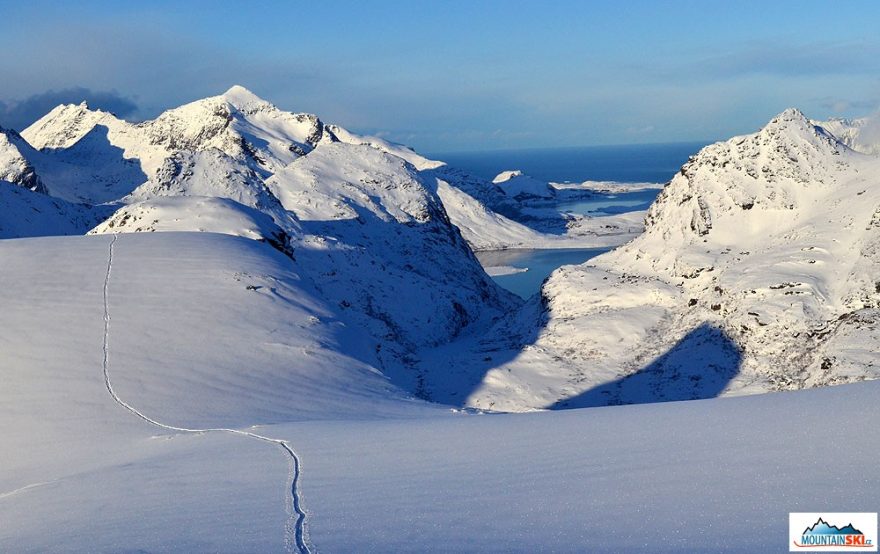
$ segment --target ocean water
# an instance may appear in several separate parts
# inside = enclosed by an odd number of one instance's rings
[[[468,170],[481,177],[492,179],[501,171],[518,169],[538,179],[555,182],[609,181],[666,183],[677,172],[690,156],[698,152],[707,142],[657,144],[505,150],[478,152],[460,152],[427,154],[430,158],[445,161],[451,166]]]
[[[563,182],[604,181],[666,183],[670,180],[690,156],[698,152],[706,142],[562,148],[428,154],[428,156],[489,179],[506,170],[518,169],[533,177],[550,182]],[[494,276],[494,280],[501,286],[524,298],[528,298],[539,291],[543,282],[554,270],[563,265],[580,264],[609,250],[605,249],[510,250],[481,252],[476,255],[484,267],[509,266],[528,270],[518,273]],[[555,207],[561,212],[570,212],[596,217],[647,209],[659,193],[658,189],[612,194],[598,194],[590,198],[574,201],[561,202]]]
[[[647,209],[656,198],[661,189],[646,189],[626,192],[598,195],[592,198],[580,200],[559,202],[556,207],[560,212],[587,215],[595,217],[607,215]]]

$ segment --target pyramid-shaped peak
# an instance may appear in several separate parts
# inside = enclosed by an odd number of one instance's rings
[[[765,129],[783,129],[812,130],[814,126],[804,113],[800,110],[796,108],[788,108],[771,119],[765,127]]]
[[[260,105],[266,105],[270,103],[261,98],[246,88],[240,85],[234,85],[224,93],[221,96],[228,102],[235,107],[240,109],[244,109],[251,106]]]
[[[839,141],[823,128],[817,126],[806,117],[803,112],[795,108],[789,108],[777,115],[762,129],[760,136],[770,139],[776,142],[783,140],[790,140],[794,137],[804,140],[818,147],[825,149],[829,148],[836,151],[839,146]]]

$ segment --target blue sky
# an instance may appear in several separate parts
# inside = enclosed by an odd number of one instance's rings
[[[861,115],[877,111],[880,101],[880,2],[746,2],[459,1],[293,2],[28,2],[0,0],[0,125],[19,127],[55,103],[83,98],[135,120],[151,117],[171,106],[218,93],[238,82],[285,109],[311,112],[356,131],[375,133],[429,152],[719,139],[756,129],[785,107],[798,106],[813,118]]]

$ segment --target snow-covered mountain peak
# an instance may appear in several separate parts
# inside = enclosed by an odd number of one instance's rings
[[[44,116],[31,125],[21,133],[31,146],[39,150],[67,148],[73,145],[97,125],[101,124],[110,127],[116,127],[127,124],[108,112],[90,109],[85,101],[78,104],[65,104],[57,106]]]
[[[231,105],[235,108],[243,112],[249,112],[258,110],[276,108],[273,104],[261,98],[251,91],[240,85],[234,85],[220,96]]]
[[[811,206],[849,176],[858,155],[821,127],[815,125],[798,109],[788,109],[772,119],[768,124],[756,133],[737,137],[705,147],[688,161],[667,186],[650,209],[646,218],[647,235],[636,243],[657,240],[672,241],[663,254],[664,262],[657,260],[658,266],[688,273],[691,269],[676,257],[671,246],[709,241],[724,245],[741,244],[746,234],[750,237],[760,237],[796,222],[802,210]]]
[[[793,107],[789,107],[772,119],[770,124],[782,122],[795,122],[809,124],[809,121],[805,115],[800,109]]]
[[[825,129],[814,124],[799,110],[795,108],[788,108],[770,121],[759,133],[767,142],[788,146],[792,144],[809,145],[816,149],[833,153],[839,153],[844,145]]]
[[[46,192],[45,188],[28,158],[28,155],[32,155],[33,151],[26,142],[17,132],[0,127],[0,180],[4,180],[37,192]]]

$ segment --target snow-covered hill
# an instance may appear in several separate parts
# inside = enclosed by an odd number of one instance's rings
[[[468,404],[506,409],[546,406],[579,406],[698,398],[829,385],[880,377],[880,360],[873,347],[880,339],[880,266],[877,261],[880,158],[853,151],[825,129],[815,125],[797,110],[786,110],[757,133],[706,147],[682,168],[647,213],[645,233],[629,243],[582,266],[561,268],[545,283],[539,303],[526,307],[520,316],[520,342],[528,347],[508,353],[509,361],[490,369]]]
[[[509,170],[499,174],[493,179],[493,183],[497,185],[503,192],[506,195],[520,201],[530,199],[541,199],[548,200],[553,198],[556,190],[547,183],[524,174],[519,170]]]
[[[161,197],[125,205],[99,225],[90,230],[88,234],[136,233],[145,232],[207,232],[237,236],[268,243],[288,255],[292,254],[291,236],[270,217],[264,213],[225,198],[211,197],[188,196],[184,197]]]
[[[0,314],[3,384],[0,396],[0,519],[0,550],[62,552],[88,550],[295,551],[297,514],[291,503],[292,458],[279,444],[242,434],[266,435],[266,424],[317,419],[385,417],[410,413],[416,403],[378,372],[373,340],[334,307],[327,304],[284,255],[256,241],[208,233],[146,233],[112,236],[60,237],[0,241]],[[195,429],[224,428],[235,430],[190,432],[163,427],[146,419],[172,427]]]

